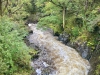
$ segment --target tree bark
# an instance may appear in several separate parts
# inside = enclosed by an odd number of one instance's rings
[[[65,26],[65,7],[63,7],[63,30]]]
[[[0,0],[0,16],[2,16],[2,0]]]
[[[8,0],[7,0],[5,6],[3,10],[2,8],[2,16],[7,8],[8,4]]]

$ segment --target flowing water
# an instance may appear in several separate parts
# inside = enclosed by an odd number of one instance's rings
[[[48,32],[41,29],[38,30],[36,27],[37,24],[30,24],[29,26],[30,28],[33,32],[34,33],[30,35],[28,40],[29,40],[30,43],[33,44],[41,50],[39,56],[39,58],[31,62],[31,66],[35,69],[36,73],[36,75],[88,75],[88,73],[90,69],[90,65],[88,61],[84,59],[79,55],[77,51],[72,48],[69,47],[61,43],[60,41],[56,40],[56,39],[53,35]],[[34,73],[33,75],[35,75]]]

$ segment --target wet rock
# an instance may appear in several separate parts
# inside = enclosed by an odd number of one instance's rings
[[[31,30],[30,29],[29,34],[33,34],[33,31]]]
[[[59,37],[60,36],[59,32],[55,32],[54,35],[54,36],[58,36]]]
[[[66,43],[70,42],[70,36],[66,33],[62,33],[61,35],[60,33],[58,40],[63,42],[64,44],[68,44]]]
[[[63,33],[59,35],[58,40],[65,44],[66,45],[72,47],[77,50],[82,57],[89,60],[91,56],[91,51],[90,53],[91,50],[92,49],[88,47],[86,42],[81,43],[78,41],[77,41],[73,43],[70,42],[70,37],[67,33]]]
[[[41,75],[42,73],[41,69],[39,68],[37,68],[36,71],[37,75]]]
[[[78,40],[76,43],[75,41],[72,45],[71,43],[71,47],[72,47],[77,50],[82,57],[88,60],[90,59],[91,55],[91,48],[87,46],[87,42],[80,43]]]
[[[53,35],[54,35],[54,31],[50,28],[47,28],[46,31],[52,34]]]
[[[45,67],[49,67],[49,65],[45,62],[43,61],[44,68]]]

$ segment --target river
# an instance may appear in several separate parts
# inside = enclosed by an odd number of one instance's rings
[[[37,24],[29,24],[30,31],[31,29],[33,32],[33,34],[29,35],[28,39],[31,44],[33,44],[34,47],[38,47],[38,48],[40,51],[38,59],[31,61],[31,66],[34,68],[35,72],[33,75],[36,75],[34,74],[39,75],[88,75],[88,73],[91,67],[90,66],[89,62],[85,59],[82,58],[76,50],[67,46],[63,44],[54,37],[50,32],[42,30],[43,29],[37,29]]]

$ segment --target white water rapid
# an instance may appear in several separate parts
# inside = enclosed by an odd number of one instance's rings
[[[42,51],[40,52],[44,51],[48,54],[47,55],[43,55],[43,54],[40,56],[45,56],[41,58],[43,59],[40,59],[41,57],[39,59],[41,60],[34,61],[30,64],[35,68],[37,74],[35,75],[88,75],[88,73],[90,69],[90,65],[88,61],[84,59],[79,55],[77,51],[72,48],[69,47],[63,44],[59,41],[55,39],[53,35],[46,31],[40,30],[39,28],[39,31],[36,27],[36,24],[33,24],[29,25],[30,28],[33,32],[34,33],[29,36],[29,42],[33,44],[38,47],[40,47],[38,48]],[[41,68],[40,64],[42,64],[42,68],[44,64],[44,68],[49,67],[47,66],[51,66],[51,63],[54,67],[53,72],[49,72],[49,74],[42,74],[43,69]],[[50,63],[46,61],[47,56],[49,59],[47,60],[52,60],[52,62]],[[38,67],[35,66],[38,65]]]

